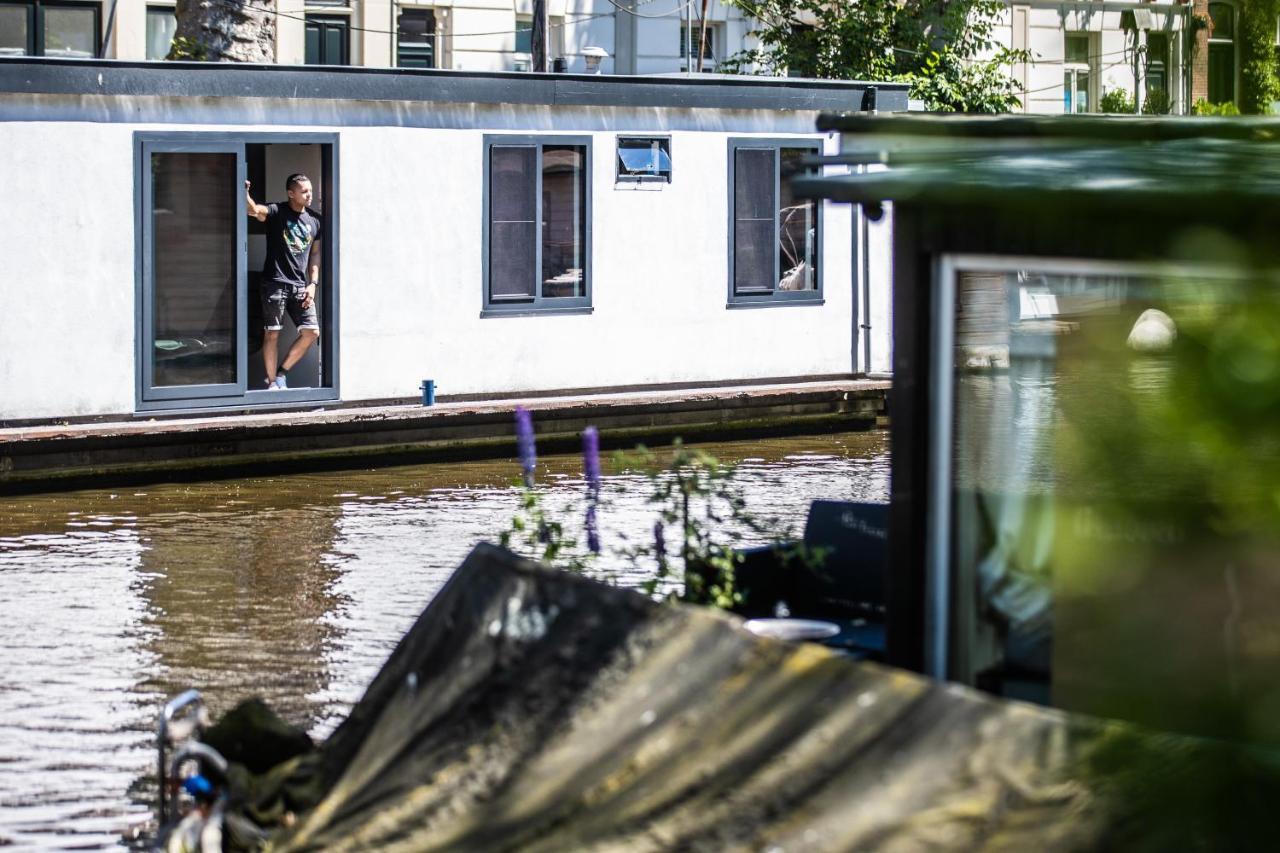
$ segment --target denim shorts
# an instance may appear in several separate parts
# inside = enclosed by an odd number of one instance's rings
[[[270,331],[278,331],[282,329],[283,318],[286,310],[297,329],[312,329],[319,331],[318,319],[314,299],[310,307],[304,309],[301,305],[306,293],[305,287],[283,282],[268,281],[262,284],[261,291],[264,329]]]

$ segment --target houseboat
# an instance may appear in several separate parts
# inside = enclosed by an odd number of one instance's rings
[[[8,235],[0,317],[0,422],[8,425],[399,402],[417,399],[423,378],[433,378],[442,399],[678,385],[753,383],[886,372],[890,359],[888,223],[864,223],[858,209],[796,197],[789,179],[836,149],[835,134],[814,129],[819,112],[907,109],[905,85],[705,75],[651,77],[106,61],[0,57],[0,148],[8,159],[1,221]],[[286,181],[295,174],[307,177],[315,222],[315,343],[289,359],[299,317],[264,317],[261,277],[270,234],[247,204],[288,206]],[[268,374],[273,364],[288,368],[285,383]]]

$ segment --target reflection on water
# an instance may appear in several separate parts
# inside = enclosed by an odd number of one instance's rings
[[[201,688],[216,715],[246,696],[261,695],[287,718],[322,738],[342,718],[400,637],[476,541],[496,536],[515,510],[515,463],[463,463],[28,497],[0,501],[0,649],[6,664],[0,674],[0,841],[47,848],[112,846],[129,824],[147,818],[154,796],[154,717],[164,699],[192,685]],[[750,505],[800,528],[812,498],[888,500],[888,440],[882,432],[707,445],[716,456],[739,462]],[[601,531],[606,546],[624,533],[642,537],[653,520],[642,508],[646,488],[640,475],[616,472],[604,479]],[[577,459],[553,456],[539,465],[553,508],[583,488]]]

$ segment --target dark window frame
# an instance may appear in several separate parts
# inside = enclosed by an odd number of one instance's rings
[[[406,47],[410,48],[409,55],[420,55],[429,52],[430,60],[429,68],[440,68],[440,37],[441,21],[436,8],[427,6],[402,6],[398,6],[395,41],[395,66],[400,68],[417,66],[406,66],[402,61],[402,50]],[[422,43],[411,42],[407,43],[402,42],[400,35],[399,15],[425,13],[431,18],[431,26],[429,47],[424,48]]]
[[[134,156],[135,275],[135,412],[144,413],[286,408],[340,400],[340,220],[340,146],[338,133],[314,132],[262,132],[138,131],[133,134]],[[237,353],[240,393],[228,393],[225,388],[203,396],[180,390],[150,387],[152,320],[150,308],[154,285],[150,280],[151,202],[146,193],[150,172],[149,155],[153,152],[238,151],[236,197],[243,206],[243,182],[246,170],[245,147],[252,144],[315,144],[327,146],[325,201],[324,228],[322,233],[321,344],[324,348],[322,379],[329,381],[325,387],[272,391],[247,388],[248,336],[248,300],[257,297],[248,291],[247,214],[240,219],[237,241],[240,246],[237,276],[238,319],[237,334],[244,351]]]
[[[0,0],[0,6],[25,8],[27,12],[27,35],[26,56],[44,56],[45,8],[75,8],[86,9],[92,12],[94,45],[93,56],[88,58],[102,59],[103,40],[102,35],[102,4],[95,2],[76,2],[76,0]]]
[[[774,138],[746,137],[731,137],[728,141],[727,174],[727,249],[728,265],[727,288],[727,308],[736,308],[802,304],[821,305],[824,301],[824,282],[827,265],[822,261],[825,245],[824,222],[824,200],[815,199],[816,239],[814,254],[818,266],[814,291],[779,291],[775,289],[769,292],[739,293],[735,292],[735,219],[736,153],[741,149],[772,150],[774,154],[774,189],[775,193],[774,216],[774,275],[772,280],[776,283],[781,275],[777,237],[779,228],[777,199],[781,184],[781,148],[806,149],[819,156],[822,152],[823,139],[818,137]]]
[[[350,15],[336,14],[327,10],[322,13],[304,13],[304,64],[318,66],[346,67],[351,65],[351,37],[352,33]],[[342,62],[326,62],[324,32],[328,27],[341,28],[344,35]],[[320,59],[315,62],[308,61],[305,56],[307,32],[314,26],[320,29],[319,53]],[[334,6],[336,12],[344,7]]]
[[[615,143],[615,183],[665,183],[669,184],[673,182],[674,162],[672,148],[672,136],[662,134],[618,134]],[[628,174],[623,172],[618,151],[624,143],[638,141],[650,142],[657,141],[662,144],[668,158],[672,165],[670,170],[664,174]]]
[[[1173,95],[1169,90],[1169,84],[1171,77],[1171,42],[1170,33],[1163,31],[1148,33],[1147,51],[1144,55],[1144,81],[1145,93],[1149,99],[1154,91],[1161,90],[1171,103]],[[1154,75],[1164,82],[1164,86],[1153,86],[1151,80]],[[1156,52],[1152,50],[1152,39],[1157,39],[1157,44],[1163,44],[1162,48]]]
[[[1207,43],[1206,100],[1210,103],[1238,103],[1240,92],[1240,80],[1241,60],[1238,44],[1235,34],[1239,28],[1239,7],[1233,2],[1216,0],[1208,5],[1207,11],[1211,20],[1215,6],[1229,14],[1220,18],[1221,24],[1210,29]]]
[[[701,68],[693,69],[698,60],[699,41],[702,25],[695,21],[691,28],[688,22],[681,20],[680,25],[680,38],[678,48],[679,69],[681,73],[716,73],[723,60],[717,52],[717,40],[723,43],[725,39],[723,23],[710,21],[706,24],[707,46]],[[690,40],[691,44],[686,43],[686,31],[690,28],[692,32]],[[686,48],[691,48],[692,56],[686,56]]]
[[[486,134],[483,139],[482,268],[482,304],[481,317],[537,314],[592,313],[593,297],[592,219],[593,215],[593,139],[590,135]],[[537,151],[534,172],[536,183],[534,191],[538,238],[535,242],[535,261],[530,273],[535,283],[535,293],[532,298],[492,300],[490,279],[491,263],[490,226],[491,154],[494,147],[534,147]],[[585,172],[583,269],[584,295],[580,297],[542,297],[541,289],[543,209],[542,204],[542,171],[543,149],[548,146],[581,146],[585,148]]]
[[[176,19],[176,5],[171,5],[152,3],[148,3],[145,7],[145,13],[144,22],[148,25],[153,15],[165,14]],[[150,33],[144,30],[144,34],[146,37],[146,43],[144,49],[150,45],[149,37]],[[165,58],[160,56],[158,59],[154,60],[149,59],[148,61],[159,61]],[[169,48],[172,49],[172,40]]]

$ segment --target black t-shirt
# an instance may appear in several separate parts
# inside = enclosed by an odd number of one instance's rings
[[[321,230],[321,220],[319,215],[309,208],[296,213],[287,202],[267,204],[268,215],[265,222],[267,239],[266,254],[262,276],[263,283],[284,283],[305,287],[307,280],[307,261],[313,242],[319,237]]]

